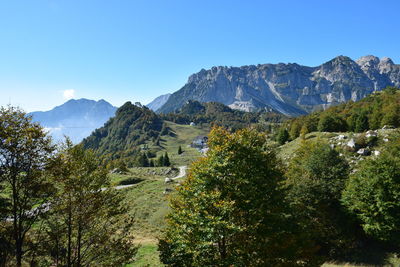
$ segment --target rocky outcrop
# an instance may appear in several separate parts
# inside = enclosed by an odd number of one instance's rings
[[[213,101],[220,102],[233,108],[248,111],[271,108],[287,115],[299,115],[319,109],[323,109],[336,104],[351,100],[356,101],[375,91],[380,90],[388,86],[400,86],[400,65],[396,65],[388,58],[379,58],[372,56],[362,57],[356,61],[344,56],[339,56],[317,67],[309,67],[296,64],[267,64],[236,67],[214,67],[209,70],[203,70],[190,76],[187,83],[179,90],[170,96],[168,100],[158,111],[164,113],[176,111],[189,100],[196,100],[202,102],[208,102]]]

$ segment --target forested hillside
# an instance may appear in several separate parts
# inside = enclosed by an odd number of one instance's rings
[[[194,100],[189,100],[182,108],[175,113],[163,114],[159,115],[166,120],[167,120],[183,124],[189,124],[190,122],[199,123],[209,123],[235,130],[258,124],[279,123],[287,119],[285,115],[273,110],[266,110],[258,112],[246,112],[232,109],[226,105],[216,102],[201,103]]]
[[[139,149],[138,145],[142,144],[146,141],[153,138],[157,138],[162,130],[163,126],[163,120],[151,110],[146,107],[141,107],[134,105],[130,102],[127,102],[116,111],[116,115],[112,118],[102,127],[94,131],[90,136],[83,140],[83,144],[86,149],[93,149],[98,154],[110,159],[118,158],[124,156],[135,155]]]
[[[400,91],[398,88],[390,87],[382,91],[378,91],[357,102],[352,101],[329,108],[323,111],[317,112],[304,116],[299,117],[288,121],[284,126],[288,133],[288,138],[293,139],[303,134],[316,131],[327,132],[344,132],[348,131],[355,132],[362,132],[371,129],[377,129],[385,126],[390,127],[400,127]]]

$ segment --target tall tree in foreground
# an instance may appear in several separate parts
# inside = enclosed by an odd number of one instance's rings
[[[39,259],[42,263],[47,259],[51,265],[62,266],[117,266],[132,261],[137,248],[131,244],[132,237],[128,234],[130,223],[129,218],[124,217],[125,210],[120,205],[121,195],[113,189],[105,189],[110,185],[106,170],[100,167],[95,155],[92,151],[83,149],[81,145],[74,146],[67,140],[66,147],[53,162],[52,175],[54,184],[57,188],[57,194],[53,200],[46,225],[47,234],[43,240],[43,253]]]
[[[39,125],[31,122],[31,118],[18,108],[10,107],[0,109],[0,185],[2,197],[8,205],[4,205],[2,211],[2,217],[8,219],[0,222],[3,229],[11,228],[11,236],[7,235],[7,231],[1,239],[5,239],[4,242],[9,242],[14,251],[15,263],[16,266],[21,266],[25,250],[24,250],[26,238],[28,233],[46,208],[45,204],[52,191],[52,187],[49,182],[43,174],[43,172],[47,167],[47,163],[55,148],[51,144],[51,140]]]
[[[286,185],[288,190],[287,195],[287,199],[295,212],[294,214],[296,219],[301,225],[304,231],[309,234],[309,238],[315,242],[318,248],[318,254],[327,258],[335,256],[349,244],[352,229],[340,201],[342,192],[349,174],[349,166],[345,159],[340,156],[338,152],[333,149],[327,144],[320,141],[303,141],[302,145],[296,152],[289,164],[288,170],[286,174],[287,178]]]
[[[215,128],[210,132],[209,143],[210,149],[207,156],[194,163],[186,181],[178,187],[176,195],[171,198],[170,205],[172,210],[168,217],[166,232],[159,244],[162,262],[171,266],[293,266],[309,264],[308,260],[309,252],[306,247],[299,244],[292,232],[290,218],[286,211],[283,193],[279,186],[283,177],[279,162],[272,151],[264,151],[265,137],[253,130],[245,129],[231,134],[221,128]]]
[[[358,170],[350,179],[343,194],[343,201],[350,211],[358,217],[361,221],[362,227],[367,234],[381,240],[392,243],[399,248],[400,238],[400,139],[398,135],[395,140],[388,144],[386,151],[376,158],[365,160]]]

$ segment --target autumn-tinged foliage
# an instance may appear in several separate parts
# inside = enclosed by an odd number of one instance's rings
[[[130,219],[123,216],[126,210],[120,206],[121,196],[113,189],[104,190],[109,184],[109,179],[106,171],[98,166],[98,160],[92,151],[83,149],[82,145],[74,146],[67,142],[66,147],[52,162],[52,167],[50,173],[51,180],[56,187],[58,193],[52,198],[51,207],[43,224],[46,233],[42,233],[40,250],[34,255],[37,262],[43,265],[70,266],[114,266],[131,262],[136,252],[136,247],[132,245],[129,233]]]
[[[400,90],[396,88],[391,87],[374,93],[357,102],[349,102],[332,107],[320,112],[315,112],[311,114],[293,119],[287,122],[283,127],[289,131],[292,140],[300,136],[301,128],[305,132],[319,131],[332,132],[342,132],[346,131],[361,132],[371,129],[377,129],[386,125],[396,127],[400,127]]]
[[[104,188],[109,185],[107,172],[100,168],[98,159],[92,151],[84,150],[82,146],[72,146],[69,141],[65,150],[58,148],[57,153],[44,129],[37,124],[31,122],[31,118],[15,107],[0,108],[0,266],[115,266],[131,262],[137,249],[131,242],[132,237],[128,234],[131,220],[123,215],[127,211],[120,206],[120,196],[114,190]]]
[[[276,158],[274,152],[265,149],[265,136],[258,134],[255,130],[244,129],[231,134],[221,128],[214,128],[211,132],[209,139],[210,150],[206,156],[193,164],[187,179],[178,189],[177,194],[171,198],[171,212],[167,220],[167,228],[164,236],[160,241],[161,260],[166,264],[172,266],[292,266],[309,264],[310,256],[307,245],[299,244],[298,236],[294,235],[295,227],[290,218],[284,199],[284,193],[280,187],[283,177],[280,163]]]
[[[8,265],[12,262],[17,266],[21,266],[25,254],[27,249],[31,243],[27,240],[30,232],[34,225],[41,217],[44,211],[43,205],[54,192],[54,189],[44,174],[44,170],[46,170],[48,161],[52,155],[54,148],[51,144],[51,140],[46,134],[42,127],[35,123],[32,123],[31,118],[18,108],[10,107],[0,109],[0,221],[0,264]]]

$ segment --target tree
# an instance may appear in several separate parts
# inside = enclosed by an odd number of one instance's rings
[[[285,144],[289,139],[289,134],[286,128],[281,128],[278,133],[277,138],[278,143],[281,145]]]
[[[52,155],[54,148],[51,143],[51,139],[46,134],[42,127],[36,123],[32,123],[31,118],[18,108],[12,107],[2,108],[0,110],[0,187],[4,187],[4,196],[8,205],[4,205],[3,216],[9,219],[11,226],[11,236],[6,236],[14,251],[15,261],[15,266],[21,266],[23,258],[25,252],[24,248],[27,235],[33,226],[38,220],[45,209],[48,197],[52,194],[53,188],[44,174],[49,159]],[[9,227],[8,222],[1,222],[5,227]]]
[[[348,220],[340,203],[341,193],[344,188],[349,172],[349,166],[345,159],[340,156],[338,152],[333,149],[327,144],[319,142],[304,141],[290,162],[286,175],[287,179],[286,184],[288,190],[287,199],[290,203],[294,211],[296,220],[300,222],[305,231],[309,233],[309,238],[314,241],[319,249],[318,254],[326,256],[331,256],[332,252],[346,245],[347,236],[350,236],[351,228],[347,222]],[[347,233],[347,228],[350,229]]]
[[[350,116],[349,121],[350,129],[351,129],[355,132],[361,132],[365,131],[369,129],[369,123],[367,113],[361,110],[357,110],[355,113]]]
[[[178,153],[177,151],[178,155],[179,155],[183,153],[181,146],[178,147]]]
[[[149,167],[149,161],[145,153],[140,153],[139,158],[138,166],[139,165],[141,167]]]
[[[166,151],[164,155],[163,166],[167,166],[167,167],[171,165],[169,157],[167,152]]]
[[[350,177],[350,179],[343,194],[343,202],[351,213],[355,214],[361,221],[364,231],[369,235],[381,240],[388,241],[398,246],[400,239],[400,142],[398,137],[396,140],[389,144],[387,150],[378,157],[366,160],[361,165],[356,173]]]
[[[168,216],[166,231],[159,244],[161,262],[173,266],[295,266],[308,260],[295,253],[301,248],[305,251],[306,246],[300,246],[291,231],[291,221],[285,213],[285,205],[283,193],[279,186],[283,177],[279,162],[276,158],[274,152],[264,150],[265,136],[249,129],[244,129],[232,134],[220,128],[213,128],[210,134],[209,141],[210,149],[206,157],[202,158],[192,165],[188,177],[177,190],[177,194],[170,200],[171,212]]]
[[[152,158],[149,162],[149,167],[155,167],[155,164],[153,159]]]
[[[157,166],[162,167],[164,166],[164,157],[162,154],[158,159]]]
[[[330,113],[326,113],[321,116],[318,125],[318,131],[323,132],[338,132],[345,131],[346,129],[346,122],[340,117],[336,115]]]
[[[62,266],[114,266],[129,263],[135,255],[136,247],[131,244],[131,239],[128,231],[131,223],[129,217],[123,217],[125,210],[121,204],[121,195],[114,190],[109,188],[109,180],[106,170],[99,167],[99,163],[93,151],[83,149],[82,145],[73,146],[67,139],[66,147],[52,163],[52,180],[57,188],[57,193],[52,200],[48,218],[45,222],[46,228],[46,235],[41,249],[45,253],[37,256],[42,263],[51,258],[51,265]]]

